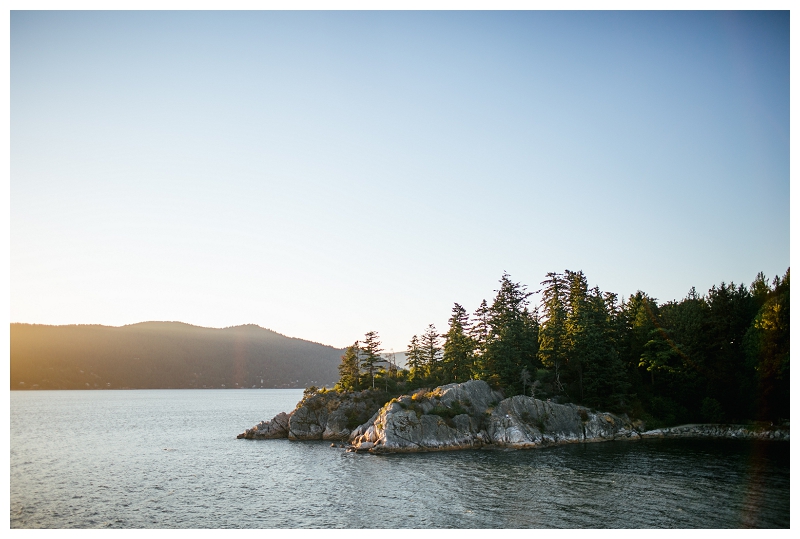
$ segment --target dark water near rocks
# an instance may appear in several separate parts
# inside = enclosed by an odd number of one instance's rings
[[[12,528],[286,528],[421,528],[442,527],[475,528],[670,528],[789,527],[789,443],[771,442],[667,440],[581,444],[526,451],[473,451],[392,455],[353,454],[330,448],[328,442],[255,441],[234,439],[237,434],[281,411],[290,411],[303,394],[301,390],[141,390],[137,391],[64,391],[12,392],[10,398],[10,524]]]

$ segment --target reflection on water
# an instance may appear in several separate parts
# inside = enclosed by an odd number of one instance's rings
[[[331,448],[327,442],[252,441],[234,439],[237,433],[281,411],[290,411],[303,394],[301,390],[145,390],[127,391],[11,392],[11,527],[88,528],[206,528],[239,527],[368,528],[498,528],[670,528],[789,527],[789,443],[776,442],[665,440],[581,444],[526,451],[489,450],[395,455],[354,454]]]

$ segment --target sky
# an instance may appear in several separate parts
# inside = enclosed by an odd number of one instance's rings
[[[583,270],[592,286],[626,297],[640,289],[662,302],[684,298],[693,286],[701,293],[722,281],[749,284],[761,270],[770,278],[789,268],[789,14],[780,12],[15,12],[10,25],[10,319],[16,323],[122,325],[153,320],[180,321],[209,328],[253,323],[292,336],[341,347],[377,330],[386,350],[400,351],[432,322],[443,333],[455,301],[474,312],[483,298],[491,302],[503,272],[535,293],[548,271]]]

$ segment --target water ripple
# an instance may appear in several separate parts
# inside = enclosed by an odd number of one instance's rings
[[[253,441],[235,440],[235,434],[281,411],[292,409],[302,393],[298,390],[114,391],[11,392],[11,444],[10,519],[12,528],[653,528],[789,527],[789,444],[728,441],[657,440],[635,443],[577,444],[530,451],[482,450],[420,454],[376,455],[347,453],[324,442]],[[62,437],[41,437],[37,429],[41,424],[58,424]],[[185,429],[186,424],[203,425],[203,429]]]

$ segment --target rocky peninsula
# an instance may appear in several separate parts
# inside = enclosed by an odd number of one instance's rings
[[[253,439],[328,440],[339,443],[349,451],[366,451],[374,453],[436,451],[481,448],[527,449],[561,444],[671,437],[747,438],[789,441],[788,429],[753,429],[742,426],[716,425],[691,425],[646,431],[644,422],[630,420],[627,416],[595,411],[575,404],[559,404],[519,395],[507,398],[480,379],[467,382],[445,385],[429,391],[424,389],[383,402],[371,391],[348,393],[325,391],[307,393],[291,414],[282,413],[239,434],[237,438]]]

